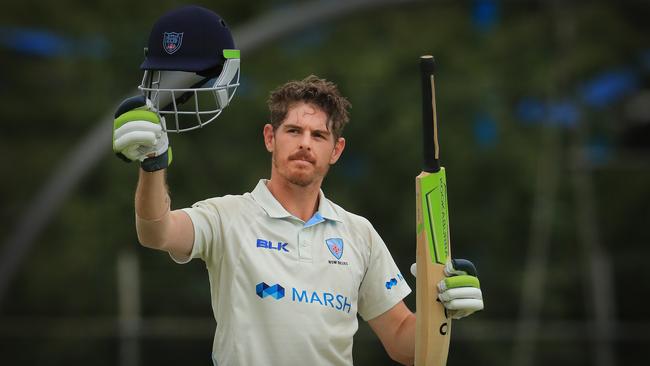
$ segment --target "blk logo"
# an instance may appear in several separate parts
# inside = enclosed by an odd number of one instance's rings
[[[278,300],[285,296],[285,289],[281,285],[277,284],[270,286],[265,283],[266,282],[261,282],[256,285],[256,292],[259,297],[263,299],[268,296],[270,296]]]
[[[263,239],[257,239],[256,246],[259,248],[264,248],[272,250],[276,250],[282,252],[288,252],[290,251],[286,248],[288,244],[289,243],[277,242],[275,245],[272,241],[268,241]]]

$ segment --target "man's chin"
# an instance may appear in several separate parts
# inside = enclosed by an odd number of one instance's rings
[[[277,171],[284,179],[290,183],[300,187],[307,187],[316,184],[320,184],[327,172],[329,167],[322,172],[319,171],[316,167],[311,164],[307,166],[300,166],[300,164],[286,166],[282,169],[276,164]]]
[[[313,176],[309,176],[297,174],[296,174],[289,176],[287,180],[291,183],[298,186],[302,187],[306,187],[314,183],[315,180]]]

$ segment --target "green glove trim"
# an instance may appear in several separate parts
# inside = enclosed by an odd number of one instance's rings
[[[460,275],[458,276],[448,277],[444,279],[445,285],[448,289],[452,288],[467,287],[471,287],[480,288],[480,283],[478,278],[474,276],[466,275]]]
[[[158,115],[152,111],[136,109],[127,112],[121,115],[114,120],[114,130],[118,129],[125,124],[129,122],[141,120],[142,121],[148,121],[156,124],[160,124],[160,119]]]

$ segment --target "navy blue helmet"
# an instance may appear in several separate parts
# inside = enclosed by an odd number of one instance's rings
[[[145,53],[145,58],[140,67],[145,71],[142,83],[139,87],[152,106],[165,120],[164,127],[169,132],[181,132],[201,127],[217,118],[233,97],[239,83],[240,65],[240,51],[235,48],[234,41],[229,28],[223,19],[212,11],[202,7],[193,5],[178,8],[168,12],[156,21],[151,31]]]

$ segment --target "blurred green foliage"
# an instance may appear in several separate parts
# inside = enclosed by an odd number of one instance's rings
[[[483,33],[472,24],[472,1],[447,1],[388,6],[317,25],[242,55],[242,84],[233,102],[218,120],[204,130],[171,137],[175,158],[168,176],[174,207],[185,207],[205,197],[250,191],[260,177],[268,177],[270,159],[263,146],[261,132],[267,116],[264,102],[270,90],[288,80],[316,74],[336,82],[352,103],[351,122],[345,132],[347,150],[324,184],[326,195],[349,210],[369,218],[388,245],[404,274],[414,260],[414,177],[420,170],[418,55],[434,53],[439,69],[436,83],[443,163],[447,167],[454,257],[471,258],[479,268],[487,310],[454,325],[461,335],[466,323],[505,324],[505,332],[514,330],[531,227],[540,163],[550,158],[560,177],[553,215],[549,267],[542,318],[582,323],[590,318],[585,255],[578,241],[575,196],[570,176],[576,167],[571,150],[598,138],[611,146],[610,162],[593,165],[598,235],[614,265],[619,320],[648,324],[650,313],[626,293],[644,293],[650,286],[638,282],[650,238],[645,226],[650,220],[650,174],[647,162],[629,169],[617,139],[623,128],[625,99],[599,109],[580,104],[579,86],[602,71],[622,67],[636,67],[646,88],[648,75],[640,60],[650,44],[646,20],[650,7],[647,2],[584,2],[500,1],[498,23]],[[26,206],[73,147],[139,83],[142,48],[154,20],[166,10],[181,4],[177,1],[70,1],[46,2],[32,0],[2,5],[0,29],[23,28],[44,30],[77,41],[99,39],[99,54],[46,57],[29,55],[0,46],[0,101],[4,113],[0,138],[0,154],[4,169],[0,183],[0,238],[7,238]],[[97,318],[117,328],[116,260],[121,251],[135,250],[142,269],[142,317],[211,317],[208,280],[202,263],[175,266],[166,255],[138,247],[133,224],[133,196],[138,168],[115,159],[106,140],[106,156],[83,181],[38,239],[12,284],[6,302],[0,307],[0,320],[24,319],[37,331],[55,319],[72,319],[93,328]],[[56,329],[13,334],[12,327],[0,333],[0,351],[6,364],[117,364],[118,337],[52,335]],[[202,337],[173,339],[149,337],[142,339],[141,364],[209,364],[211,333]],[[521,98],[575,101],[586,136],[579,139],[577,129],[522,122],[515,111]],[[507,362],[514,339],[505,337],[476,339],[466,333],[464,338],[453,342],[449,365],[501,365]],[[263,14],[295,2],[230,1],[196,2],[220,13],[235,29]],[[589,340],[562,342],[538,342],[539,364],[591,364]],[[367,326],[362,325],[354,345],[357,364],[391,364]],[[495,142],[487,146],[477,142],[475,119],[486,114],[494,121]],[[642,340],[617,341],[618,361],[633,364],[643,349]],[[414,310],[415,297],[411,294],[406,303]],[[556,143],[544,143],[550,133]]]

